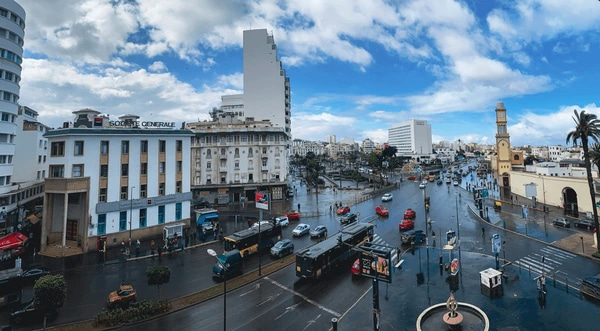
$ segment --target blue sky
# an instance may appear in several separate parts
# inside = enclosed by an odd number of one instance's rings
[[[387,141],[387,131],[393,124],[412,119],[427,119],[432,126],[433,140],[494,143],[496,102],[501,99],[507,108],[509,129],[512,145],[565,145],[566,134],[573,129],[573,109],[600,114],[599,103],[600,2],[591,0],[455,1],[451,0],[407,1],[355,0],[227,0],[56,0],[50,1],[18,0],[27,12],[20,103],[38,111],[42,122],[54,128],[72,119],[71,111],[90,108],[115,116],[131,113],[147,118],[185,122],[209,119],[208,112],[219,105],[221,95],[242,93],[242,31],[251,28],[265,28],[274,35],[280,57],[291,81],[293,138],[322,141],[329,134],[361,141],[366,138],[382,143]]]

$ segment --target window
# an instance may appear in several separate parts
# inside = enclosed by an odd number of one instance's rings
[[[101,165],[100,168],[100,176],[101,178],[105,178],[108,177],[108,165]]]
[[[147,223],[146,222],[147,209],[145,208],[143,208],[139,210],[139,228],[146,227]]]
[[[126,211],[122,211],[120,212],[119,227],[119,231],[123,231],[127,230],[127,213]]]
[[[181,181],[177,181],[176,184],[176,191],[177,193],[181,193],[182,182]]]
[[[182,171],[182,161],[176,161],[176,171],[177,173],[181,173]]]
[[[267,166],[268,159],[262,159],[262,166],[265,167]]]
[[[76,164],[78,165],[73,165],[72,172],[72,177],[83,177],[84,173],[84,165],[82,164]]]
[[[160,153],[164,153],[166,150],[166,141],[162,140],[159,140],[159,151]]]
[[[239,160],[235,160],[234,164],[234,168],[239,170]]]
[[[75,141],[74,144],[74,155],[76,156],[80,156],[84,154],[84,141]]]
[[[176,150],[177,152],[181,152],[182,150],[182,140],[176,140]]]
[[[221,156],[226,156],[226,151],[223,147],[220,151]]]
[[[164,174],[165,172],[165,162],[159,162],[159,172],[160,174]]]
[[[211,154],[211,150],[209,149],[207,149],[207,159],[211,159],[212,158]]]
[[[60,178],[64,177],[64,165],[51,165],[50,168],[50,176],[53,178]]]
[[[106,202],[106,198],[107,190],[106,188],[100,188],[99,191],[99,202]]]
[[[148,141],[146,140],[142,140],[140,144],[140,151],[142,154],[146,154],[148,151]]]
[[[128,164],[121,164],[121,176],[123,177],[127,177],[128,175]]]
[[[253,150],[251,147],[248,152],[248,156],[251,157],[253,157]]]
[[[51,156],[64,156],[64,141],[60,141],[62,142],[52,142],[51,145]]]
[[[182,203],[176,203],[176,214],[175,216],[176,220],[180,220],[182,217]]]
[[[165,207],[166,206],[162,205],[158,207],[158,224],[164,224],[165,222]]]
[[[165,195],[165,184],[163,183],[159,183],[159,195]]]
[[[141,175],[147,175],[147,163],[145,162],[143,163],[141,163],[140,172]]]
[[[143,184],[145,185],[140,185],[140,198],[146,198],[147,196],[147,185]]]
[[[207,162],[207,169],[211,169],[211,162]]]
[[[109,141],[101,141],[101,154],[104,155],[108,154],[109,150]]]
[[[37,179],[41,179],[41,171],[37,171]]]
[[[127,200],[128,198],[128,187],[126,186],[121,186],[121,190],[120,197],[121,200]]]
[[[38,163],[41,163],[42,161],[42,157],[40,154],[38,157]]]
[[[121,144],[121,153],[124,154],[128,154],[129,152],[129,141],[122,141]]]
[[[97,234],[100,235],[104,235],[106,232],[106,214],[99,214],[98,217],[98,221]]]

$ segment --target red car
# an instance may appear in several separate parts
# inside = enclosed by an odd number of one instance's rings
[[[300,219],[300,215],[298,211],[293,210],[284,215],[290,220],[298,220]]]
[[[399,231],[403,231],[407,230],[414,229],[414,220],[407,219],[403,219],[399,224]]]
[[[360,259],[356,259],[351,268],[351,273],[353,278],[357,276],[360,276],[361,273],[360,268]]]
[[[404,218],[407,219],[414,220],[416,216],[416,212],[410,208],[409,208],[405,211],[404,216]]]
[[[337,214],[339,215],[343,215],[349,212],[350,212],[350,207],[348,206],[344,206],[337,209]]]
[[[375,211],[377,212],[375,213],[381,216],[389,216],[389,210],[383,206],[377,206]]]
[[[412,181],[416,180],[417,177],[415,176],[408,176],[408,178],[406,178],[410,181]]]

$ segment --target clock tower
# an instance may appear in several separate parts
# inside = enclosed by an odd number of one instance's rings
[[[497,176],[502,191],[510,193],[510,182],[511,160],[511,154],[510,137],[507,130],[506,109],[502,101],[498,101],[495,111],[496,117],[496,125],[497,131],[495,136],[496,138],[496,148],[497,152],[496,163]]]

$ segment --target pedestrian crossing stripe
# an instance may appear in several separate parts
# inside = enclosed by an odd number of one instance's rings
[[[539,250],[543,255],[536,253],[532,253],[516,261],[515,265],[526,268],[539,274],[551,272],[562,265],[564,261],[570,260],[577,255],[552,247],[545,247]]]
[[[372,243],[386,246],[390,246],[379,236],[380,235],[374,234],[373,238]],[[392,265],[395,265],[398,260],[397,251],[395,248],[393,251],[392,249],[391,257]]]

